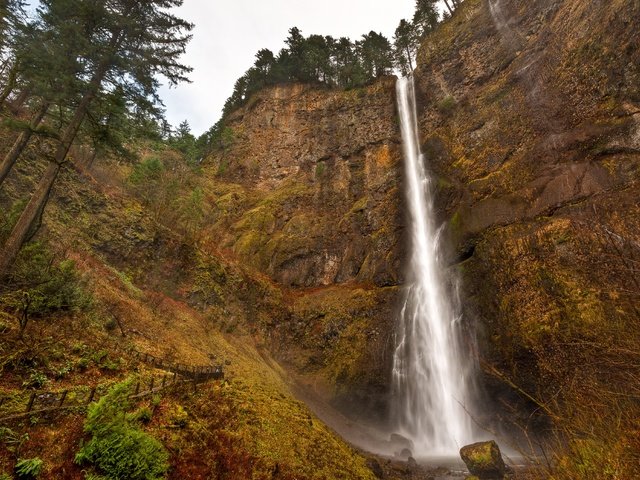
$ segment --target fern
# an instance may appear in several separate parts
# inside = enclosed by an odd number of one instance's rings
[[[18,461],[15,467],[15,471],[16,475],[20,478],[35,478],[41,473],[43,465],[43,461],[38,457],[30,459],[22,459]]]
[[[90,406],[84,430],[92,435],[91,440],[82,447],[75,459],[78,464],[91,463],[108,478],[134,480],[162,480],[168,468],[168,453],[161,443],[140,429],[131,415],[126,415],[126,411],[133,407],[128,396],[130,392],[130,381],[117,385],[105,396]]]

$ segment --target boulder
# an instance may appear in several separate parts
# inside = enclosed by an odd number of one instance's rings
[[[399,434],[394,433],[390,435],[390,439],[389,441],[394,452],[399,452],[403,450],[403,449],[407,449],[413,451],[414,447],[413,442],[409,439]]]
[[[413,456],[411,455],[413,455],[411,450],[407,448],[404,448],[397,456],[404,461],[409,461],[407,460]]]
[[[505,477],[506,468],[499,447],[495,441],[489,441],[487,442],[481,442],[463,447],[460,451],[461,457],[472,476],[475,476],[482,480],[501,480]]]

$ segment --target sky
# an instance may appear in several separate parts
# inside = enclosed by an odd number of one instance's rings
[[[297,26],[305,36],[312,34],[331,35],[335,37],[348,36],[353,40],[372,30],[381,32],[391,39],[400,19],[412,17],[416,0],[200,0],[185,0],[184,5],[175,14],[195,24],[194,37],[181,61],[195,69],[190,75],[191,83],[172,88],[162,87],[161,96],[165,104],[167,121],[176,127],[183,120],[188,120],[194,134],[198,135],[209,129],[220,117],[225,100],[231,95],[235,81],[253,64],[256,52],[262,48],[268,48],[277,53],[283,46],[290,27]]]

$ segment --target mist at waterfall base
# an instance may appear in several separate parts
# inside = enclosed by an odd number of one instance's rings
[[[411,440],[414,446],[413,455],[417,458],[440,456],[458,456],[459,448],[474,441],[473,422],[468,410],[471,406],[471,390],[472,352],[461,348],[460,319],[455,284],[446,274],[440,242],[442,229],[435,227],[431,183],[420,148],[413,77],[398,79],[397,88],[398,105],[404,152],[406,190],[411,249],[408,263],[406,294],[398,320],[396,349],[394,355],[392,382],[392,421],[395,432]]]

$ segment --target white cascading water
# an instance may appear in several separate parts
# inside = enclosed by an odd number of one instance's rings
[[[411,250],[406,298],[400,315],[393,366],[393,416],[397,432],[413,441],[415,448],[414,455],[422,457],[436,455],[457,455],[458,449],[472,440],[472,422],[468,412],[467,376],[470,353],[460,351],[459,317],[448,289],[439,244],[439,230],[435,227],[432,197],[429,178],[420,149],[413,77],[398,79],[397,94],[406,169],[407,197],[410,216]]]

